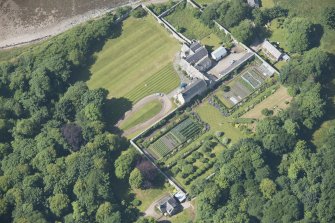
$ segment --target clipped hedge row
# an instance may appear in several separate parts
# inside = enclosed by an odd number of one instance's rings
[[[195,180],[209,170],[209,169],[213,167],[216,161],[216,159],[213,159],[208,162],[209,163],[204,163],[204,165],[200,168],[197,169],[194,173],[189,175],[185,180],[185,184],[188,185],[193,181]]]

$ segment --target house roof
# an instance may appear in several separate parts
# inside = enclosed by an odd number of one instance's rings
[[[218,58],[226,54],[227,54],[227,50],[222,46],[221,46],[215,50],[211,53],[212,57]]]
[[[190,46],[191,51],[196,52],[196,50],[200,48],[201,47],[203,46],[197,41],[194,41]]]
[[[212,64],[212,60],[208,57],[206,57],[204,58],[195,65],[195,68],[200,71],[204,71],[208,70],[211,66]]]
[[[265,50],[266,48],[266,52],[267,50],[269,54],[270,53],[273,57],[277,59],[277,60],[280,59],[280,58],[282,54],[282,52],[281,52],[273,45],[268,41],[266,39],[263,43],[263,45],[262,45]]]
[[[208,52],[206,48],[205,47],[202,47],[198,48],[196,52],[194,54],[187,56],[185,60],[189,63],[191,64],[195,64],[200,61],[200,60],[206,56],[208,56]]]
[[[167,212],[167,213],[171,214],[174,210],[179,204],[175,198],[171,196],[167,196],[163,198],[159,201],[158,205],[160,209],[163,213]]]
[[[183,96],[185,101],[189,101],[194,97],[200,94],[206,90],[207,90],[207,85],[206,81],[202,80],[203,79],[198,79],[189,85],[181,92]]]

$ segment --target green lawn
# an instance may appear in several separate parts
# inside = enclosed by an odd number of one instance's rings
[[[334,126],[335,126],[335,119],[331,120],[330,120],[323,122],[323,123],[318,130],[314,132],[312,139],[312,142],[319,148],[323,147],[322,146],[322,144],[325,140],[325,138],[328,134],[329,129]]]
[[[275,6],[273,5],[275,5],[273,0],[261,0],[261,4],[262,8],[271,8]]]
[[[174,216],[173,216],[168,220],[172,223],[186,223],[194,220],[195,216],[195,214],[193,210],[191,209],[193,208],[189,208],[185,210],[183,210],[183,211],[179,213]]]
[[[199,4],[205,6],[203,5],[207,5],[220,1],[218,0],[196,0],[195,2]]]
[[[193,16],[197,9],[193,8],[192,6],[186,5],[186,7],[185,8],[179,7],[176,8],[174,12],[165,17],[166,20],[170,23],[176,28],[185,28],[186,30],[183,34],[188,38],[192,40],[193,39],[200,40],[206,37],[212,33],[213,33],[213,30],[206,26],[198,19]]]
[[[117,97],[115,98],[125,97],[134,102],[153,92],[169,92],[179,85],[179,79],[172,67],[171,63],[180,46],[174,38],[149,15],[141,19],[136,19],[131,17],[124,21],[122,28],[122,34],[118,37],[107,41],[100,52],[95,54],[96,60],[90,70],[92,74],[88,84],[89,88],[97,88],[101,87],[109,90],[109,97]],[[161,79],[165,74],[166,78]]]
[[[215,95],[219,98],[222,103],[228,108],[232,108],[234,105],[231,101],[226,99],[223,94],[223,91],[219,89],[213,94]]]
[[[195,110],[199,115],[202,120],[210,125],[210,131],[211,133],[215,133],[217,131],[221,131],[225,133],[225,136],[231,139],[233,143],[236,142],[244,136],[242,132],[231,124],[231,119],[228,117],[223,116],[220,112],[206,101],[202,104],[195,108]]]
[[[270,25],[270,29],[272,32],[271,37],[269,38],[271,42],[279,42],[280,47],[284,49],[287,53],[288,51],[288,49],[286,41],[286,37],[288,34],[287,30],[280,25],[278,19],[274,19],[271,23]],[[279,20],[281,19],[285,19],[283,18],[279,18]]]
[[[142,82],[133,84],[133,89],[131,90],[126,94],[124,96],[134,102],[139,100],[143,98],[148,95],[159,92],[160,93],[164,93],[166,94],[170,92],[174,89],[178,87],[180,80],[176,72],[173,67],[172,63],[169,63],[164,67],[160,70],[153,74]]]
[[[146,189],[146,190],[137,189],[135,190],[134,191],[135,194],[137,199],[141,200],[142,204],[138,207],[137,208],[142,212],[143,212],[154,202],[161,197],[163,197],[165,193],[166,194],[172,193],[174,189],[172,188],[170,184],[166,183],[160,187]]]
[[[153,101],[152,101],[147,104],[142,108],[135,114],[129,117],[120,127],[123,130],[125,130],[133,127],[148,120],[153,117],[161,111],[162,107],[162,105],[160,101],[159,100],[155,100]]]
[[[211,33],[211,34],[202,39],[201,38],[201,43],[204,45],[211,51],[215,50],[217,48],[222,45],[223,42],[222,41],[215,33]]]

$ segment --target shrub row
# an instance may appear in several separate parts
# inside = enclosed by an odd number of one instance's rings
[[[200,168],[197,169],[194,173],[189,175],[185,180],[185,184],[188,185],[194,180],[195,180],[206,172],[211,168],[213,167],[215,162],[216,162],[216,159],[213,159],[208,162],[209,163],[204,163],[204,165]]]

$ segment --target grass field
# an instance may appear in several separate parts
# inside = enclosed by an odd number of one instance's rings
[[[139,100],[143,98],[148,95],[159,92],[160,93],[164,93],[166,94],[170,92],[174,89],[178,87],[180,80],[176,72],[173,67],[172,63],[170,63],[163,67],[162,69],[155,73],[151,76],[143,81],[137,84],[134,84],[134,88],[131,90],[126,94],[124,96],[134,102]]]
[[[261,112],[264,108],[272,109],[276,106],[275,113],[281,109],[285,109],[290,105],[285,103],[285,102],[289,102],[293,99],[292,98],[288,93],[286,88],[282,86],[280,86],[280,88],[273,94],[258,104],[252,109],[243,115],[242,118],[253,118],[257,119],[262,118],[264,117]]]
[[[211,33],[211,34],[202,39],[201,38],[201,43],[207,47],[208,49],[208,50],[212,51],[216,49],[217,48],[222,45],[222,41],[215,33]]]
[[[142,108],[135,114],[129,117],[120,127],[122,130],[126,130],[146,121],[153,117],[161,111],[162,107],[162,105],[160,101],[159,100],[156,100],[152,101],[147,104]]]
[[[210,131],[211,133],[215,133],[216,131],[220,131],[224,132],[227,137],[231,139],[233,143],[236,142],[244,136],[242,132],[238,129],[232,126],[231,122],[230,124],[231,119],[227,117],[225,117],[215,108],[206,101],[202,104],[195,108],[195,110],[199,115],[202,120],[210,125]]]
[[[208,5],[212,3],[218,2],[220,0],[196,0],[195,2],[201,5]]]
[[[192,222],[194,220],[195,216],[195,212],[192,207],[191,207],[187,209],[182,211],[181,213],[176,214],[176,215],[171,217],[169,220],[172,223],[183,223]]]
[[[275,5],[273,1],[274,0],[261,0],[261,4],[262,8],[271,8]]]
[[[200,40],[208,36],[213,32],[210,28],[206,26],[198,19],[193,16],[193,15],[197,10],[191,6],[187,5],[186,6],[185,8],[177,7],[175,11],[169,15],[164,18],[175,27],[179,27],[179,28],[183,27],[187,30],[183,33],[187,38]]]
[[[271,42],[279,42],[279,46],[285,50],[287,53],[288,51],[288,49],[286,41],[286,37],[288,34],[287,30],[279,25],[278,19],[276,19],[275,19],[271,22],[270,27],[270,29],[272,32],[270,39]],[[279,18],[279,19],[283,19],[284,18]]]
[[[161,197],[170,193],[173,192],[173,188],[167,183],[166,183],[162,185],[163,186],[153,188],[145,189],[147,190],[135,189],[134,192],[135,194],[137,199],[141,200],[142,204],[138,207],[137,208],[142,212],[143,212],[155,201]]]
[[[170,36],[166,30],[162,27],[149,15],[141,19],[129,18],[123,22],[122,33],[119,37],[107,41],[102,50],[96,54],[96,61],[90,69],[92,75],[88,83],[89,88],[97,88],[101,87],[109,90],[109,97],[125,97],[134,102],[154,92],[169,92],[178,86],[179,80],[178,76],[174,71],[171,64],[175,54],[180,47],[177,41]]]

